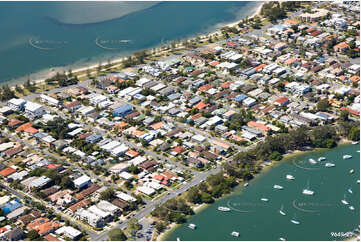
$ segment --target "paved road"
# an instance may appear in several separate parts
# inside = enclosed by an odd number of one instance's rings
[[[156,207],[164,203],[168,200],[177,197],[178,195],[183,193],[193,186],[197,185],[203,181],[209,176],[213,174],[215,174],[221,171],[221,169],[220,168],[216,168],[209,171],[200,174],[194,177],[191,181],[184,184],[177,189],[172,191],[158,199],[150,202],[146,205],[146,207],[141,210],[134,215],[133,217],[137,219],[138,221],[142,219],[152,212]],[[102,233],[93,237],[91,237],[91,240],[99,241],[103,241],[108,239],[108,231],[106,231]],[[125,222],[121,222],[111,228],[113,229],[115,228],[126,229],[127,225],[127,223]]]

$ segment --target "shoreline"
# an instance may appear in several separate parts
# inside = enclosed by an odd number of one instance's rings
[[[267,172],[281,164],[281,163],[286,162],[293,158],[310,153],[331,150],[337,148],[341,146],[350,145],[352,145],[352,141],[343,138],[337,142],[337,146],[333,148],[316,148],[309,150],[304,151],[298,150],[296,150],[284,155],[283,156],[282,160],[278,161],[274,161],[269,165],[264,165],[259,173],[255,174],[254,175],[253,179],[249,181],[251,182],[261,176],[266,174]],[[177,224],[173,223],[170,228],[171,229],[166,230],[159,235],[157,237],[157,241],[167,241],[166,238],[168,236],[178,227],[182,225],[183,224]],[[193,207],[192,206],[192,210],[194,207],[194,212],[196,212],[192,215],[193,216],[200,212],[212,204],[208,204],[204,203]],[[235,186],[229,194],[225,194],[225,195],[215,200],[215,202],[221,199],[223,199],[231,195],[235,192],[237,192],[237,188],[239,189],[246,182],[241,182],[236,186]],[[351,237],[350,240],[352,239]]]
[[[1,86],[8,85],[12,89],[14,89],[16,85],[23,86],[28,75],[30,78],[30,82],[37,85],[44,84],[46,79],[54,76],[57,72],[61,73],[62,72],[68,73],[68,69],[72,69],[72,73],[75,75],[79,72],[95,69],[101,63],[101,67],[105,67],[108,63],[106,59],[102,60],[107,56],[104,56],[97,59],[97,61],[81,64],[82,60],[75,61],[73,64],[67,64],[69,65],[51,67],[21,76],[7,81],[1,82]],[[221,33],[221,27],[233,27],[239,23],[242,20],[246,18],[252,18],[260,14],[260,12],[264,3],[260,1],[258,6],[257,6],[251,10],[253,12],[251,16],[242,17],[230,23],[220,23],[218,27],[215,29],[205,33],[200,33],[191,35],[188,37],[184,37],[180,40],[193,40],[197,38],[197,37],[204,38],[216,35]],[[160,43],[154,46],[144,49],[140,49],[136,51],[129,53],[120,54],[117,58],[110,61],[110,65],[120,64],[129,57],[133,57],[135,52],[139,51],[155,49],[159,53],[163,51],[162,47],[168,43]],[[34,80],[31,80],[31,75],[36,76]]]

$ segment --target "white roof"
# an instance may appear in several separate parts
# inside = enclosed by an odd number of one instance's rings
[[[144,186],[140,186],[142,187],[138,187],[137,190],[147,195],[151,195],[155,193],[155,190],[152,188]]]
[[[129,166],[130,165],[132,164],[136,166],[142,163],[147,160],[147,158],[143,156],[138,156],[133,159],[129,161],[128,162]]]
[[[131,202],[135,202],[136,200],[135,198],[130,195],[127,194],[123,192],[117,192],[116,195],[117,197],[125,201]]]
[[[32,112],[34,112],[38,110],[39,109],[43,108],[42,105],[32,102],[29,101],[25,103],[25,110]]]
[[[88,175],[84,175],[78,178],[73,181],[74,185],[79,186],[89,181],[90,181],[90,177],[86,176]]]
[[[120,144],[122,145],[118,146],[111,151],[111,152],[113,155],[117,155],[123,153],[124,153],[129,150],[128,146],[124,145],[126,144]]]
[[[27,102],[23,99],[13,98],[12,99],[8,101],[8,103],[18,106],[22,105]]]
[[[101,200],[96,206],[100,209],[104,211],[106,211],[112,213],[117,212],[115,211],[119,210],[119,207],[118,207],[107,201],[103,200]]]
[[[121,178],[127,180],[129,180],[133,178],[133,175],[125,171],[124,171],[120,173],[119,176]]]
[[[68,235],[70,235],[70,237],[74,237],[73,238],[78,236],[82,233],[80,231],[70,226],[64,226],[60,228],[55,231],[55,233],[59,235],[64,233]]]
[[[109,212],[105,211],[102,210],[97,207],[98,206],[93,205],[89,207],[88,210],[88,211],[97,215],[103,218],[105,218],[111,215]]]
[[[140,78],[136,83],[137,86],[141,86],[151,81],[152,80],[147,79],[149,78],[142,77],[144,78]]]
[[[100,148],[105,150],[109,152],[118,146],[122,145],[121,144],[120,142],[116,141],[112,141],[108,143],[100,147]]]
[[[206,140],[207,139],[203,136],[198,134],[196,135],[195,135],[191,138],[194,140],[199,141],[197,142],[202,142]]]

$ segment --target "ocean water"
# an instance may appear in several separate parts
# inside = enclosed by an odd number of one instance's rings
[[[356,228],[360,221],[360,185],[356,183],[360,176],[360,160],[359,145],[346,145],[327,151],[307,153],[281,162],[275,167],[266,171],[252,181],[248,187],[240,187],[230,195],[216,202],[191,218],[187,222],[170,233],[167,240],[191,240],[195,241],[218,240],[232,241],[243,240],[253,241],[257,240],[266,241],[274,241],[279,239],[308,241],[315,240],[344,240],[344,235]],[[314,165],[310,164],[308,158],[316,159],[323,155],[327,160]],[[302,190],[308,186],[316,193],[312,196],[302,195]],[[226,206],[231,208],[231,212],[221,212],[217,210],[217,206]],[[355,210],[351,210],[340,201],[345,197],[350,205],[354,206]],[[197,224],[197,230],[192,230],[187,227],[189,223]],[[335,167],[327,168],[323,165],[327,162],[335,163]],[[284,190],[276,190],[272,187],[276,184],[283,186]],[[233,231],[240,232],[240,238],[230,236]],[[345,154],[351,154],[353,158],[345,160],[341,157]],[[288,174],[294,175],[295,180],[288,180],[284,177]],[[295,219],[301,223],[297,225],[291,223],[291,219]],[[279,212],[282,206],[286,215],[282,216]],[[268,198],[269,202],[262,202],[260,198]],[[352,174],[348,173],[352,168],[356,172]],[[352,194],[347,191],[351,187]]]
[[[95,64],[118,58],[138,50],[154,47],[162,43],[173,40],[177,40],[212,31],[223,23],[232,22],[252,14],[260,3],[254,2],[104,2],[0,2],[0,67],[0,83],[17,80],[24,81],[29,74],[32,80],[42,77],[45,72],[49,72],[51,68],[60,67],[64,70],[73,69],[90,64]]]

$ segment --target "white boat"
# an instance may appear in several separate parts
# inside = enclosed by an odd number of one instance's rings
[[[227,207],[220,207],[222,206],[218,207],[218,210],[221,211],[226,212],[231,211],[231,209]]]
[[[348,159],[352,158],[352,155],[345,155],[344,154],[343,159]]]
[[[351,174],[355,173],[354,172],[354,169],[352,169],[348,172]]]
[[[314,159],[310,158],[309,161],[311,164],[317,164],[317,163]]]
[[[194,224],[190,224],[189,223],[188,228],[193,229],[193,230],[197,228],[198,227]]]
[[[293,224],[297,224],[297,225],[301,223],[296,219],[296,217],[295,215],[293,219],[291,219],[291,221]]]
[[[325,167],[335,167],[335,164],[329,162],[325,164]]]
[[[360,184],[360,180],[357,180],[357,183]]]
[[[360,153],[360,150],[357,150],[358,153]]]
[[[177,237],[177,241],[181,241],[179,237]]]
[[[273,186],[274,189],[282,190],[284,188],[281,186],[276,184],[276,185]]]
[[[295,177],[289,174],[287,174],[286,177],[286,179],[290,180],[294,180],[295,178]]]
[[[239,237],[239,232],[234,231],[230,234],[235,237]]]
[[[347,191],[352,194],[353,192],[350,187]]]
[[[244,187],[246,187],[250,184],[248,183],[246,183],[245,182]]]
[[[346,205],[350,204],[346,201],[346,194],[344,194],[344,199],[341,200],[342,203]]]
[[[262,198],[259,200],[267,202],[270,200],[266,198]]]
[[[280,210],[281,211],[279,211],[281,215],[285,216],[286,214],[283,210],[283,203]]]
[[[303,189],[302,193],[305,195],[314,195],[314,190],[313,192],[310,188],[309,181],[307,183],[307,188]]]
[[[281,240],[279,241],[286,241],[286,239],[282,237],[278,238]]]
[[[350,211],[351,210],[352,210],[356,209],[352,206],[349,206]]]
[[[354,145],[358,144],[358,141],[353,141],[352,144]]]
[[[324,157],[319,157],[318,160],[320,162],[326,160],[326,158]]]

